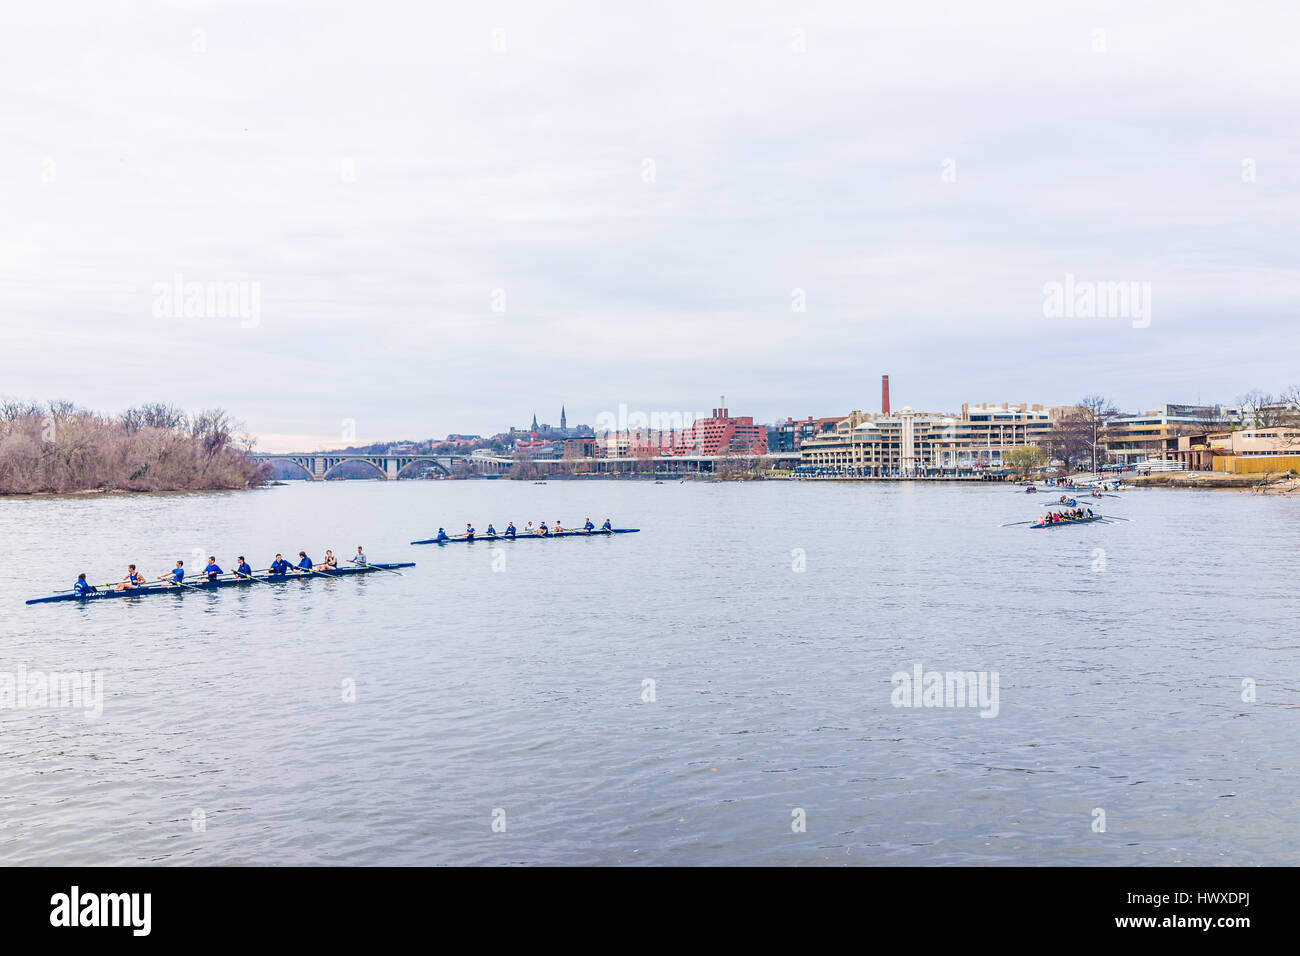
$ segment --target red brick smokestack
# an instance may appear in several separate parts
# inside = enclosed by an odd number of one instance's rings
[[[890,415],[890,404],[889,379],[889,375],[882,375],[882,416],[886,417]]]

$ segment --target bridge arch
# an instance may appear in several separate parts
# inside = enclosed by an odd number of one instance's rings
[[[426,463],[430,464],[444,475],[450,476],[450,470],[439,461],[436,457],[428,456],[418,456],[408,459],[399,459],[400,463],[395,476],[400,477],[404,471],[412,465],[419,463]]]
[[[310,468],[301,458],[291,456],[265,455],[260,456],[258,460],[264,463],[281,462],[291,464],[302,470],[304,477],[308,480],[313,480],[315,477]]]
[[[324,469],[320,476],[322,480],[326,479],[334,470],[345,464],[360,463],[368,465],[374,469],[378,473],[378,477],[387,479],[388,475],[384,468],[375,460],[371,458],[349,458],[336,459]],[[327,462],[330,458],[323,456]]]

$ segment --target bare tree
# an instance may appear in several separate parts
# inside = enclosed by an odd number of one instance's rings
[[[1120,413],[1110,401],[1099,393],[1082,398],[1077,406],[1081,424],[1088,437],[1088,443],[1091,454],[1091,466],[1093,471],[1099,471],[1101,467],[1103,440],[1108,423]]]

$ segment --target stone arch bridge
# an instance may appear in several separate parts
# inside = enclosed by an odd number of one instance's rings
[[[378,477],[389,480],[399,479],[407,468],[418,463],[430,464],[444,475],[451,475],[453,465],[460,463],[472,463],[481,471],[493,472],[502,470],[510,465],[510,459],[477,457],[458,455],[399,454],[362,454],[321,452],[311,453],[284,453],[254,452],[251,457],[258,462],[288,462],[301,468],[309,480],[326,480],[335,469],[346,463],[363,463],[374,469]]]

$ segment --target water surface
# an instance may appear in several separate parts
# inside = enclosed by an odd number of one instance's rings
[[[1105,504],[1133,522],[1039,531],[997,525],[1038,515],[1033,499],[999,485],[441,481],[302,483],[248,493],[0,500],[0,670],[102,671],[104,712],[97,720],[57,707],[0,710],[0,864],[173,864],[1296,864],[1300,859],[1297,735],[1300,600],[1294,570],[1300,502],[1228,492],[1144,491]],[[215,553],[227,568],[239,552],[264,568],[276,551],[351,554],[360,543],[374,561],[416,560],[408,573],[73,605],[24,606],[22,600],[69,587],[82,569],[95,581],[117,580],[130,560],[152,575]],[[407,541],[470,521],[580,523],[586,516],[644,530],[611,539],[413,547]],[[891,675],[920,663],[925,670],[998,672],[998,710],[893,707]],[[1243,702],[1243,679],[1256,681],[1256,701]]]

